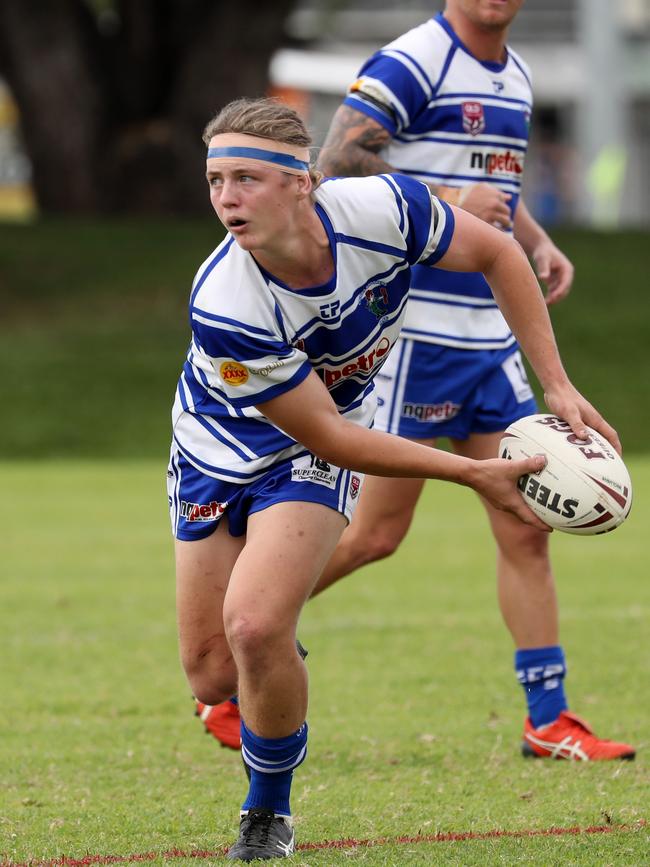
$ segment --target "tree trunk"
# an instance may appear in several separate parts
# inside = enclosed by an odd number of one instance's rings
[[[33,168],[33,183],[41,210],[52,213],[133,212],[207,213],[208,201],[203,177],[204,147],[200,136],[206,123],[219,108],[235,97],[264,95],[268,86],[268,68],[271,55],[283,37],[284,20],[297,0],[254,0],[245,4],[207,0],[115,0],[95,16],[83,0],[0,0],[0,72],[6,79],[20,109],[24,142]]]
[[[33,183],[40,206],[45,211],[87,211],[101,208],[101,180],[97,176],[101,141],[106,121],[101,92],[93,67],[94,41],[93,23],[82,4],[69,0],[25,0],[21,3],[4,0],[0,4],[0,70],[5,77],[20,109],[23,137],[33,170]]]

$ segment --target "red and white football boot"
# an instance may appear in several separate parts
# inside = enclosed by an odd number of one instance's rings
[[[240,725],[240,718],[238,706],[229,700],[227,700],[214,706],[206,705],[196,700],[196,715],[200,717],[205,727],[206,733],[210,733],[222,746],[237,750],[241,748]]]
[[[636,750],[628,744],[598,738],[584,720],[567,710],[561,712],[557,720],[549,725],[535,729],[532,725],[530,718],[526,718],[522,748],[523,757],[563,759],[578,761],[597,761],[621,759],[634,760]]]

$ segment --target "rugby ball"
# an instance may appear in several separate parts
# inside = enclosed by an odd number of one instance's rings
[[[589,436],[584,441],[574,435],[569,424],[555,415],[547,414],[536,414],[522,418],[508,427],[500,443],[499,457],[518,460],[542,453],[547,456],[547,464],[539,473],[522,476],[517,483],[524,501],[538,517],[551,527],[570,534],[593,535],[608,532],[619,526],[629,514],[632,503],[632,486],[628,471],[622,459],[606,439],[592,428],[587,428]]]

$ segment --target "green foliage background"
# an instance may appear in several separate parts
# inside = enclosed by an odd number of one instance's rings
[[[0,454],[12,458],[73,457],[164,457],[168,449],[170,408],[175,384],[190,339],[186,307],[194,272],[222,238],[216,218],[199,221],[45,221],[33,226],[3,226],[0,235],[0,405],[7,409],[0,430]],[[647,432],[650,427],[647,348],[650,341],[650,295],[648,291],[647,266],[650,234],[616,235],[558,231],[555,238],[576,264],[576,284],[568,300],[552,308],[552,317],[566,366],[574,381],[619,430],[627,453],[647,451]]]

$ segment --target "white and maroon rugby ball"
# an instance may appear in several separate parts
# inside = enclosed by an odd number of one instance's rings
[[[591,428],[587,428],[590,437],[582,441],[573,434],[568,423],[556,416],[548,414],[536,414],[521,419],[508,427],[501,441],[499,454],[501,458],[520,459],[543,453],[547,458],[547,464],[541,472],[520,477],[519,487],[525,502],[544,522],[554,528],[571,534],[592,535],[608,532],[619,526],[630,512],[632,501],[632,489],[630,477],[624,462],[607,440]]]

